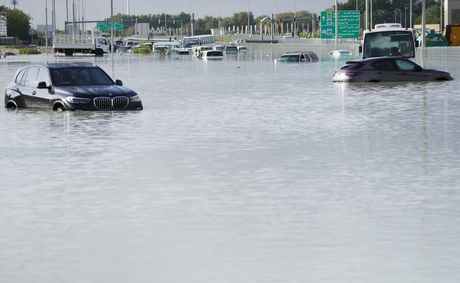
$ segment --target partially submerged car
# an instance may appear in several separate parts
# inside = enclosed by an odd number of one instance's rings
[[[346,50],[333,50],[328,53],[329,56],[336,59],[343,58],[349,58],[353,56],[353,55],[352,51]]]
[[[333,82],[392,82],[415,81],[446,81],[455,79],[449,74],[451,73],[430,69],[425,69],[410,60],[403,57],[392,57],[380,57],[346,62],[344,66],[333,75]]]
[[[142,110],[143,106],[139,96],[133,91],[128,88],[123,87],[123,83],[119,80],[113,81],[108,74],[99,67],[90,63],[52,63],[40,65],[27,65],[20,68],[15,74],[13,80],[7,87],[5,91],[5,108],[35,108],[50,109],[58,111],[72,110]]]
[[[205,60],[222,60],[224,57],[224,55],[222,51],[216,50],[207,50],[202,52],[201,58]]]
[[[319,59],[317,55],[312,51],[299,51],[295,52],[292,52],[286,53],[279,57],[277,61],[277,62],[286,63],[306,63],[319,62]]]

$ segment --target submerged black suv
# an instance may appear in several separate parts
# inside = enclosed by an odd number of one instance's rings
[[[90,63],[52,63],[41,65],[28,65],[19,69],[14,76],[14,80],[7,87],[5,91],[5,108],[39,108],[52,109],[57,111],[70,110],[143,110],[142,103],[137,93],[123,86],[123,83],[119,80],[113,81],[110,76],[99,67]]]

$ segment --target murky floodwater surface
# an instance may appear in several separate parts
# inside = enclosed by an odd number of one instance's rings
[[[63,112],[0,109],[0,281],[4,283],[29,282],[249,282],[457,282],[460,277],[460,94],[460,69],[453,64],[437,66],[452,72],[458,80],[442,83],[370,84],[353,85],[331,84],[334,62],[300,65],[273,64],[270,60],[236,57],[217,62],[206,62],[184,58],[117,56],[112,60],[107,56],[101,59],[87,58],[58,60],[92,60],[141,95],[145,109],[139,112]],[[32,61],[45,61],[47,57],[18,57],[0,62],[0,86],[5,87],[18,67]]]

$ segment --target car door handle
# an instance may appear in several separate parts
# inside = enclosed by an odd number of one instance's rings
[[[32,95],[36,95],[36,91],[34,91],[33,90]]]

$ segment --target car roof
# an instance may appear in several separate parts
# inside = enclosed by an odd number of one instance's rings
[[[387,59],[400,59],[408,61],[410,61],[409,59],[403,56],[385,56],[381,57],[376,57],[361,59],[357,60],[347,61],[346,64],[361,63],[365,63],[373,61],[377,61]]]
[[[89,67],[97,67],[95,64],[87,62],[66,62],[64,63],[50,63],[46,64],[47,67],[51,69],[57,69],[70,68]]]
[[[312,51],[296,51],[292,52],[288,52],[282,55],[293,55],[308,54],[316,54]]]

